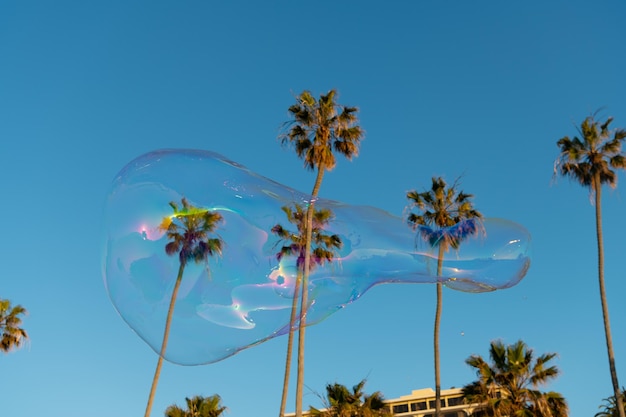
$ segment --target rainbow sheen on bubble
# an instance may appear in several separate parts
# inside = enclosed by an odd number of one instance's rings
[[[270,228],[279,223],[291,230],[295,230],[281,209],[283,205],[307,204],[309,196],[261,176],[215,153],[196,150],[160,150],[143,155],[128,164],[115,178],[106,202],[103,271],[106,288],[115,308],[132,329],[156,351],[160,350],[168,307],[179,265],[177,256],[168,256],[165,252],[166,238],[158,227],[163,218],[172,214],[170,201],[180,202],[183,196],[194,206],[218,211],[225,219],[216,232],[225,242],[222,257],[212,258],[205,264],[187,263],[177,299],[165,359],[173,363],[192,365],[216,362],[247,348],[287,332],[296,274],[295,259],[285,258],[278,264],[275,256],[281,244]],[[354,206],[319,198],[314,205],[331,209],[335,216],[326,230],[341,237],[344,245],[332,262],[311,272],[308,290],[311,305],[307,314],[307,325],[316,323],[361,297],[372,286],[385,283],[433,283],[440,279],[448,288],[468,292],[483,292],[512,287],[523,278],[530,265],[530,234],[518,224],[502,219],[484,219],[481,232],[464,240],[459,250],[451,250],[445,254],[442,277],[436,277],[437,252],[420,240],[403,219],[376,208],[367,206]]]

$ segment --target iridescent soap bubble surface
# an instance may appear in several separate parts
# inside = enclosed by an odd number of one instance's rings
[[[295,230],[281,209],[284,205],[307,204],[309,196],[263,177],[216,153],[194,150],[160,150],[143,155],[128,164],[116,177],[106,201],[103,273],[107,291],[116,309],[129,326],[157,352],[160,348],[169,304],[179,265],[177,256],[167,256],[164,249],[167,241],[159,226],[163,218],[172,214],[170,202],[180,202],[183,196],[194,206],[218,211],[224,219],[217,232],[225,243],[221,257],[210,258],[206,264],[187,264],[177,299],[165,358],[174,363],[192,365],[216,362],[254,345],[287,332],[296,274],[295,259],[285,258],[278,264],[275,254],[282,244],[270,229],[279,223],[289,230]],[[331,209],[335,217],[324,232],[339,235],[344,245],[332,262],[311,272],[308,288],[310,307],[307,314],[307,325],[316,323],[361,297],[372,286],[385,283],[433,283],[439,280],[452,289],[468,292],[483,292],[512,287],[523,278],[530,264],[530,235],[521,225],[502,219],[484,219],[481,233],[466,238],[458,249],[445,253],[442,276],[436,277],[437,252],[418,239],[403,219],[370,206],[353,206],[334,201],[317,199],[314,207]]]

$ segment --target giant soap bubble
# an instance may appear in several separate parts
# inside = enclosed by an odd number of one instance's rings
[[[163,218],[172,214],[170,202],[180,202],[184,196],[194,206],[218,211],[225,218],[217,232],[225,243],[222,257],[210,258],[207,264],[187,264],[177,299],[165,358],[174,363],[192,365],[215,362],[235,354],[239,351],[287,332],[296,274],[295,259],[285,258],[278,264],[275,255],[281,245],[270,229],[278,223],[293,230],[280,207],[296,203],[307,204],[309,196],[263,177],[215,153],[195,150],[160,150],[143,155],[128,164],[115,178],[106,202],[103,271],[106,288],[115,308],[132,329],[159,353],[168,308],[179,265],[178,256],[167,256],[164,249],[167,239],[158,227]],[[449,288],[469,292],[484,292],[511,287],[523,278],[530,264],[530,236],[524,228],[510,221],[499,219],[484,219],[483,232],[466,239],[458,250],[451,250],[445,254],[442,277],[436,278],[437,253],[418,239],[404,220],[374,207],[349,205],[319,198],[314,206],[332,209],[335,217],[328,226],[327,233],[339,234],[344,244],[334,261],[312,271],[307,289],[311,305],[307,314],[307,324],[314,324],[361,297],[372,286],[385,283],[434,283],[439,279]]]

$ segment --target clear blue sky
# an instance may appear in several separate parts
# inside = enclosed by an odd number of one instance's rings
[[[462,189],[475,195],[475,206],[487,216],[504,218],[523,224],[533,236],[533,261],[527,277],[514,288],[484,295],[444,291],[442,331],[442,385],[460,387],[476,377],[463,361],[472,353],[487,355],[489,341],[500,338],[509,343],[521,338],[538,352],[557,352],[562,375],[550,388],[561,392],[569,402],[572,417],[590,416],[611,392],[597,286],[594,211],[587,191],[563,178],[553,183],[552,172],[559,137],[577,134],[574,125],[600,107],[602,116],[615,116],[615,126],[626,127],[625,35],[626,3],[619,1],[483,2],[318,2],[306,5],[290,2],[116,1],[4,1],[0,7],[0,190],[3,196],[0,217],[5,219],[0,249],[0,295],[26,307],[30,313],[23,323],[32,340],[22,350],[0,357],[0,400],[3,416],[137,416],[143,413],[157,356],[118,316],[105,291],[101,270],[105,199],[114,176],[127,162],[148,151],[173,147],[215,150],[264,176],[306,192],[315,180],[292,151],[281,148],[276,137],[296,94],[307,88],[317,94],[337,87],[341,103],[358,106],[367,136],[355,161],[340,160],[336,169],[325,177],[320,196],[353,204],[372,205],[401,216],[407,190],[427,188],[434,174],[451,180],[463,174]],[[389,399],[434,385],[431,338],[435,304],[434,285],[383,285],[308,331],[305,405],[317,405],[326,383],[337,381],[350,386],[367,376],[367,391],[381,390]],[[232,417],[278,414],[286,338],[278,338],[211,365],[189,368],[165,363],[155,402],[153,416],[186,396],[220,394]],[[606,273],[615,349],[621,384],[626,385],[626,284],[623,279],[625,198],[619,189],[604,194]],[[293,383],[289,408],[293,410]]]

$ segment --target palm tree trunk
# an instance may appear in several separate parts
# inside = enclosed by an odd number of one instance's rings
[[[435,417],[440,417],[441,396],[440,373],[439,335],[440,331],[440,323],[442,307],[442,283],[440,279],[442,272],[444,249],[445,249],[444,244],[440,242],[439,249],[437,267],[437,294],[436,311],[434,329],[434,357],[435,379],[435,392],[436,396],[435,401]]]
[[[611,378],[618,411],[620,417],[626,417],[621,393],[616,370],[609,316],[608,305],[605,288],[604,277],[604,256],[602,226],[601,201],[601,184],[599,174],[595,174],[593,180],[593,188],[595,192],[596,222],[598,253],[598,275],[601,301],[605,334],[609,363]]]
[[[299,325],[298,340],[298,362],[296,392],[296,417],[302,417],[302,408],[304,377],[304,351],[306,319],[306,313],[308,309],[308,281],[310,269],[311,244],[312,236],[312,225],[314,210],[314,203],[319,191],[320,186],[323,178],[325,168],[323,164],[319,164],[316,179],[307,211],[304,269],[301,292],[301,301]]]
[[[185,264],[181,261],[179,268],[178,274],[171,298],[166,321],[163,339],[158,361],[152,384],[144,417],[150,417],[152,406],[157,386],[167,345],[175,304],[180,285],[183,275]]]
[[[292,357],[294,331],[297,307],[297,299],[298,301],[302,277],[302,272],[298,269],[297,277],[294,288],[290,319],[289,324],[289,330],[284,379],[281,403],[279,413],[279,417],[284,417],[288,393],[289,380]]]

